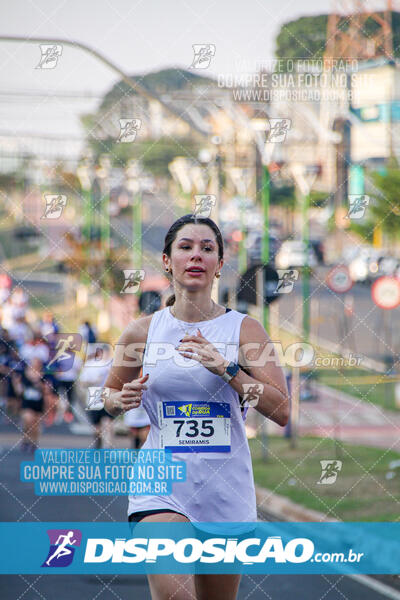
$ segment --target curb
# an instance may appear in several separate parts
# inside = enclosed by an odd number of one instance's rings
[[[271,490],[255,485],[257,508],[260,513],[264,513],[269,516],[271,520],[281,521],[304,522],[340,522],[339,520],[315,510],[307,508],[273,492]]]

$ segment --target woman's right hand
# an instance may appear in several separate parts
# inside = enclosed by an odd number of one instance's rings
[[[121,391],[113,391],[105,401],[104,406],[105,410],[113,416],[117,416],[139,406],[141,402],[143,391],[148,389],[145,383],[148,381],[149,373],[139,378],[131,381],[124,384]]]

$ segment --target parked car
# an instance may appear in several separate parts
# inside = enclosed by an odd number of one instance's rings
[[[300,240],[288,240],[283,242],[275,258],[275,266],[278,268],[283,269],[299,267],[303,267],[307,264],[312,268],[317,267],[317,259],[312,246],[309,247],[308,260],[307,259],[305,244]]]
[[[398,258],[391,256],[384,255],[379,259],[378,264],[378,268],[379,276],[396,276],[397,273],[400,267],[400,262]]]
[[[249,261],[252,263],[259,262],[261,261],[262,245],[262,237],[261,233],[257,232],[250,232],[246,240],[246,244]],[[277,252],[278,252],[281,245],[280,240],[276,237],[270,234],[269,239],[269,263],[274,264]]]
[[[350,260],[348,265],[351,278],[355,282],[364,283],[368,283],[380,276],[379,271],[379,261],[382,257],[382,253],[376,249],[368,246],[362,246],[354,257]]]

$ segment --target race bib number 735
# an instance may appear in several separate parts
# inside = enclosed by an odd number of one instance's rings
[[[160,430],[160,448],[174,452],[230,452],[231,434],[230,404],[218,402],[195,402],[169,401],[158,403],[158,415]]]

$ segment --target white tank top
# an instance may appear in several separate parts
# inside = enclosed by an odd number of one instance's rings
[[[173,493],[166,496],[129,496],[128,515],[139,511],[155,509],[170,509],[184,514],[193,522],[233,522],[257,520],[255,492],[251,458],[244,425],[245,413],[241,411],[238,393],[219,376],[215,375],[195,360],[182,357],[175,348],[186,332],[195,334],[198,327],[206,339],[226,358],[237,363],[241,324],[246,315],[232,310],[211,320],[189,323],[176,319],[167,307],[154,313],[149,328],[143,362],[143,374],[149,373],[148,388],[143,394],[143,405],[149,416],[151,427],[143,449],[162,448],[172,450],[174,459],[186,462],[186,481],[173,483]]]

